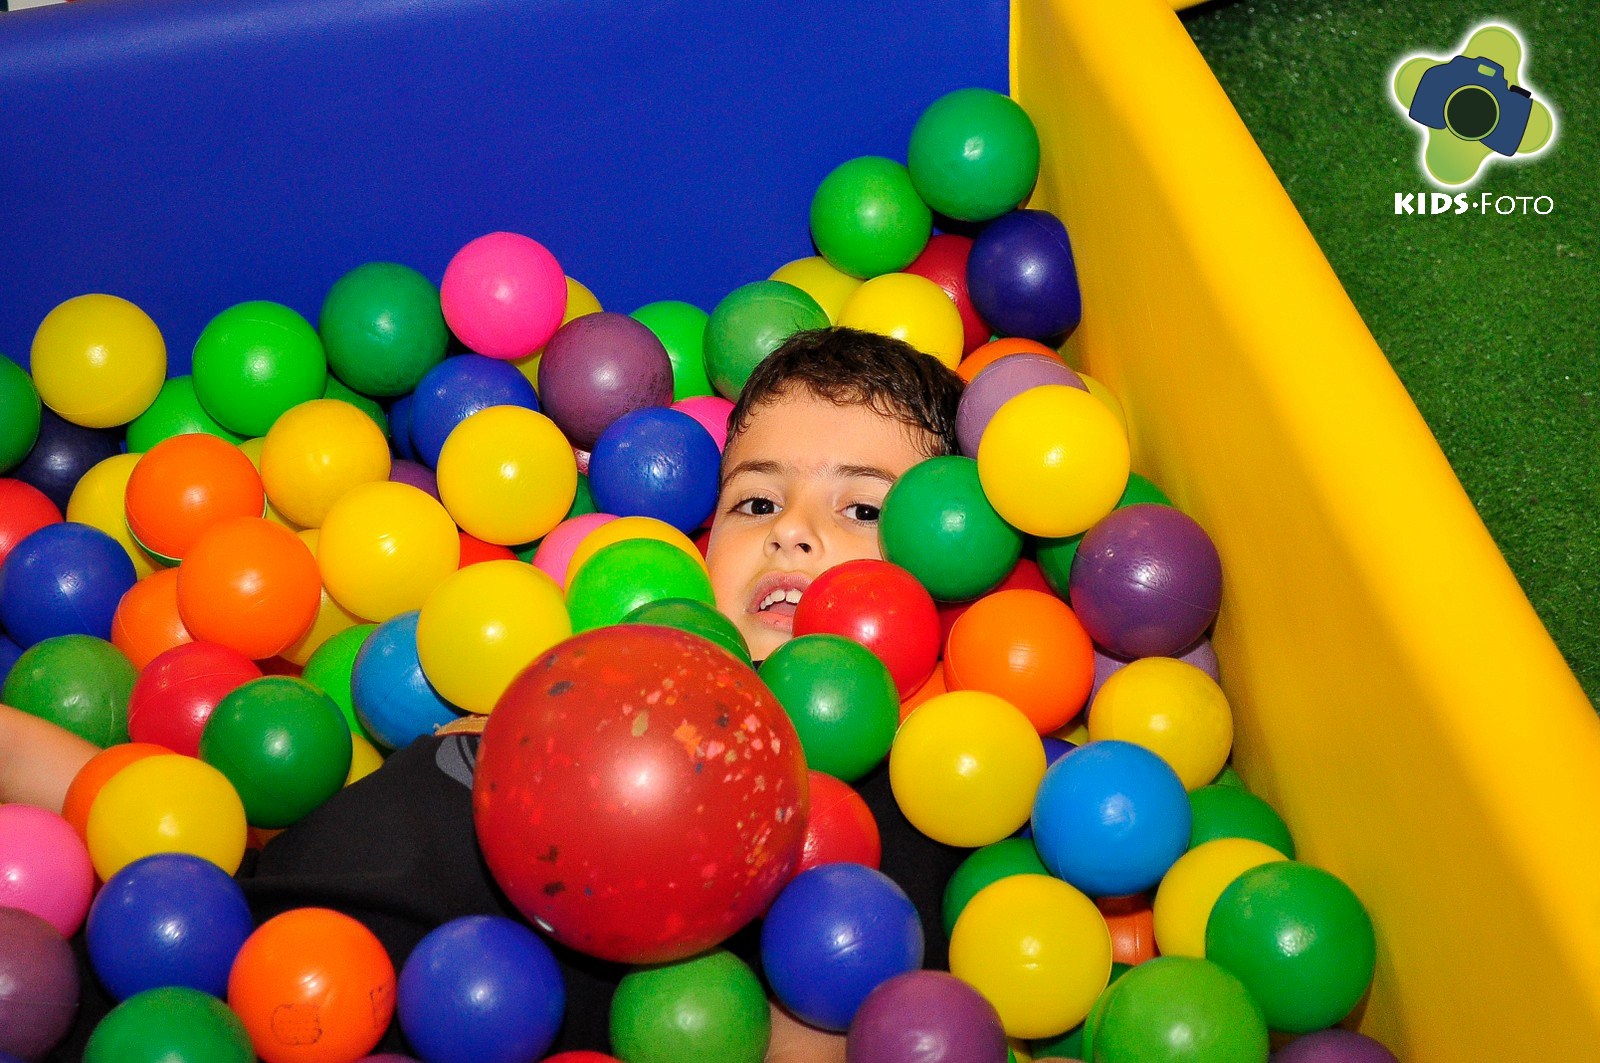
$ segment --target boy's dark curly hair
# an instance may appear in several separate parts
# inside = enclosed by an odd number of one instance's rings
[[[729,416],[729,440],[744,429],[754,407],[774,403],[796,386],[837,405],[862,405],[913,428],[922,428],[933,440],[929,457],[960,453],[956,429],[957,409],[964,385],[960,377],[936,359],[897,339],[844,326],[796,332],[754,369]]]

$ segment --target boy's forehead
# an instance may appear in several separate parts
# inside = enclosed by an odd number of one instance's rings
[[[802,389],[750,408],[741,431],[729,438],[722,460],[722,482],[743,471],[809,475],[882,475],[890,481],[930,452],[931,435],[863,403],[834,403]]]

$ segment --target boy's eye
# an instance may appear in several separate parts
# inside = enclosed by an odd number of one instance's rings
[[[852,519],[862,523],[876,523],[880,517],[880,506],[866,503],[857,503],[846,507],[845,512]]]
[[[772,499],[757,496],[744,499],[734,505],[730,511],[731,512],[754,516],[766,516],[774,514],[777,510],[776,504]]]

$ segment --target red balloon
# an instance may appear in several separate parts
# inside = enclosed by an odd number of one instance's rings
[[[481,562],[495,560],[517,560],[517,555],[509,547],[485,542],[463,531],[458,531],[460,542],[460,557],[458,569]]]
[[[968,290],[967,265],[973,242],[971,238],[954,234],[940,234],[932,237],[924,249],[904,271],[935,281],[955,303],[961,317],[964,332],[963,355],[968,354],[989,340],[993,331],[974,308]]]
[[[1003,581],[988,593],[993,594],[1008,590],[1026,589],[1054,595],[1036,561],[1022,557]],[[980,599],[957,603],[937,603],[941,629],[941,648],[948,642],[949,634],[956,621]]]
[[[157,744],[181,754],[198,757],[199,739],[207,721],[221,699],[248,680],[262,677],[262,670],[240,651],[216,643],[190,642],[161,652],[141,671],[134,684],[129,703],[129,734],[132,741]]]
[[[863,644],[883,661],[890,672],[902,700],[915,691],[927,680],[938,660],[940,645],[939,615],[931,596],[918,580],[907,571],[887,561],[860,558],[828,569],[808,586],[793,616],[794,636],[819,633],[837,634]]]
[[[859,863],[878,870],[881,862],[881,837],[875,817],[863,798],[848,784],[832,776],[814,770],[809,772],[810,812],[800,862],[796,874],[824,864],[843,862]]]
[[[44,526],[63,521],[63,516],[53,501],[34,486],[21,480],[5,478],[0,480],[0,564],[4,561],[15,545],[28,535]]]
[[[531,921],[568,946],[600,958],[632,964],[668,962],[711,949],[766,910],[798,865],[807,816],[807,782],[803,750],[787,714],[752,670],[703,638],[670,628],[623,624],[592,630],[556,645],[521,673],[488,716],[477,759],[473,796],[475,827],[488,868],[510,901]]]

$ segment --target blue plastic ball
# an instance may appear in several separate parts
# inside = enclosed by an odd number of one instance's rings
[[[646,516],[661,520],[690,535],[712,515],[718,497],[720,452],[710,433],[693,418],[681,411],[663,407],[650,407],[624,414],[603,431],[592,453],[589,475],[590,488],[599,511],[620,516]]]
[[[1047,768],[1076,747],[1071,743],[1061,739],[1044,735],[1041,739],[1045,752]]]
[[[458,717],[457,711],[437,693],[424,674],[419,659],[416,637],[419,611],[414,610],[396,615],[378,626],[365,640],[355,659],[351,680],[352,701],[359,720],[375,740],[391,749],[399,749]]]
[[[923,930],[917,910],[904,891],[883,873],[860,864],[836,863],[815,867],[793,878],[772,905],[762,926],[760,949],[763,967],[773,992],[788,1009],[811,1025],[835,1031],[846,1031],[864,1000],[876,987],[894,976],[921,968],[924,952]]]
[[[412,393],[407,393],[395,399],[388,408],[389,435],[392,449],[398,457],[408,460],[416,461],[416,452],[412,442],[411,429],[414,398]]]
[[[109,642],[116,608],[137,577],[132,561],[123,547],[103,531],[84,524],[65,522],[41,527],[18,542],[0,568],[0,623],[16,643],[25,649],[48,638],[72,634],[87,634]]]
[[[542,1057],[557,1035],[565,1013],[566,991],[563,977],[550,949],[533,931],[506,917],[480,915],[454,919],[431,932],[416,946],[403,966],[397,986],[397,1014],[406,1039],[426,1063],[525,1063]]]
[[[101,461],[123,451],[123,429],[96,429],[83,427],[64,420],[46,406],[42,410],[38,438],[25,458],[9,473],[10,477],[30,484],[50,498],[62,512],[66,510],[72,491],[84,474]]]
[[[1108,740],[1090,743],[1068,753],[1047,770],[1036,797],[1032,821],[1033,839],[1042,861],[1051,872],[1092,897],[1132,895],[1154,887],[1187,847],[1192,823],[1187,792],[1177,773],[1157,755],[1132,743]]]
[[[410,411],[410,433],[417,460],[433,468],[446,439],[454,428],[472,414],[493,406],[512,405],[540,411],[539,399],[531,382],[510,362],[475,354],[464,354],[447,358],[425,375],[414,391]]]
[[[6,678],[12,668],[23,653],[23,649],[7,636],[0,634],[0,687],[3,687]]]
[[[985,227],[975,240],[968,259],[967,272],[970,299],[982,318],[1001,336],[1057,341],[1072,333],[1081,319],[1081,299],[1075,263],[1066,227],[1056,216],[1044,210],[1024,209],[1002,216]]]
[[[96,896],[85,923],[88,954],[96,976],[115,999],[122,1000],[149,989],[180,985],[225,999],[230,971],[237,953],[255,926],[241,886],[212,862],[186,853],[162,853],[134,861],[112,876]]]

